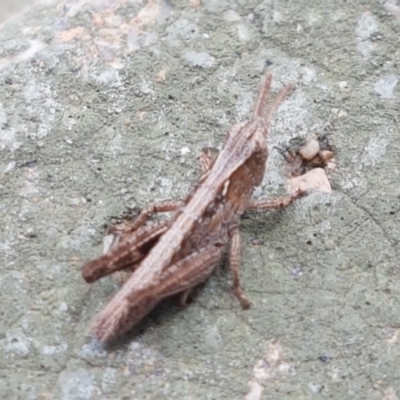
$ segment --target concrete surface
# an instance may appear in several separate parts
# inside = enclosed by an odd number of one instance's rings
[[[241,0],[165,1],[80,0],[39,6],[3,25],[0,32],[0,269],[0,399],[377,399],[394,400],[400,397],[400,287],[398,234],[400,225],[398,64],[400,57],[400,4],[397,0],[345,2]],[[128,338],[105,353],[91,347],[89,323],[118,287],[111,277],[89,287],[81,279],[79,269],[84,261],[101,253],[105,226],[129,207],[141,207],[158,200],[183,197],[199,173],[196,157],[204,146],[221,146],[225,133],[234,122],[249,115],[264,72],[273,72],[275,91],[288,81],[296,82],[296,90],[277,113],[268,143],[272,146],[284,146],[290,138],[315,133],[328,135],[337,152],[337,169],[332,174],[333,194],[313,193],[281,213],[246,215],[242,225],[243,254],[241,272],[243,286],[254,307],[244,312],[230,291],[230,274],[221,267],[185,310],[179,310],[173,300],[159,307]],[[256,196],[273,196],[284,190],[286,171],[277,151],[272,149],[265,183]]]
[[[0,24],[8,21],[15,16],[26,11],[30,7],[39,3],[43,3],[47,0],[2,0],[0,10]]]

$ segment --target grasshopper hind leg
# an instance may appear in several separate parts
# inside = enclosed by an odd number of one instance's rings
[[[106,343],[112,341],[115,337],[128,331],[135,325],[159,303],[163,299],[172,295],[189,293],[191,289],[207,279],[211,274],[221,258],[223,253],[223,247],[209,246],[191,254],[166,268],[161,275],[158,280],[136,291],[124,293],[127,286],[129,288],[129,280],[107,305],[103,311],[99,314],[92,327],[92,331],[96,340],[102,343]]]
[[[240,241],[240,235],[239,228],[235,227],[230,234],[231,240],[229,254],[229,264],[231,272],[233,276],[233,290],[235,295],[238,299],[243,309],[249,309],[251,304],[247,298],[242,287],[241,287],[239,275],[240,257],[241,248]]]

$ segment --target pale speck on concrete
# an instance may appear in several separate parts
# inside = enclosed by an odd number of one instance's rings
[[[61,345],[55,346],[46,345],[41,348],[41,354],[45,356],[52,357],[62,353],[64,353],[68,350],[68,346],[69,347],[67,343],[62,343]]]
[[[20,328],[16,328],[7,332],[5,339],[0,340],[0,346],[4,349],[6,353],[11,353],[19,357],[26,357],[31,350],[31,338],[28,338],[24,332]]]
[[[237,28],[238,38],[240,42],[246,42],[250,40],[251,38],[251,34],[249,29],[246,25],[240,24],[238,24]]]
[[[0,132],[0,149],[5,149],[7,148],[13,151],[18,149],[18,148],[21,144],[17,141],[15,139],[15,133],[14,129],[10,128],[8,129],[1,129]]]
[[[59,307],[58,310],[61,314],[62,312],[62,314],[67,312],[68,310],[68,306],[66,302],[62,302]]]
[[[121,372],[117,370],[118,369],[108,367],[104,370],[101,382],[101,386],[103,390],[105,390],[113,386],[117,381],[117,374]]]
[[[308,387],[311,393],[316,394],[319,392],[320,392],[321,385],[313,382],[310,382],[308,385]]]
[[[180,151],[182,156],[184,156],[190,153],[191,153],[191,151],[189,147],[185,146],[183,147],[182,147]]]
[[[357,45],[357,49],[363,56],[367,56],[374,50],[375,44],[370,40],[372,35],[377,31],[378,27],[378,23],[376,17],[369,12],[365,12],[358,20],[358,24],[356,29]]]
[[[309,85],[316,81],[317,79],[317,74],[316,70],[311,68],[306,67],[302,67],[304,68],[301,68],[301,80],[304,85]]]
[[[368,39],[370,38],[372,34],[376,32],[378,28],[378,23],[376,17],[369,12],[366,12],[359,18],[356,32],[357,36],[361,39]]]
[[[4,170],[4,173],[8,173],[14,170],[16,165],[16,162],[14,161],[10,161],[12,162],[9,162]]]
[[[368,143],[364,148],[364,153],[362,157],[361,162],[366,166],[374,166],[378,163],[384,160],[384,157],[386,153],[387,146],[389,145],[389,141],[384,137],[378,136],[370,139]]]
[[[104,71],[99,71],[98,75],[97,73],[91,75],[89,79],[92,78],[93,81],[98,84],[103,84],[112,87],[118,87],[121,85],[121,81],[118,70],[116,70],[111,68]]]
[[[398,79],[396,75],[392,74],[389,74],[382,77],[375,83],[374,88],[375,92],[378,93],[381,98],[386,99],[391,99],[393,96],[394,89],[396,88],[398,81]]]
[[[239,121],[243,121],[251,112],[254,106],[254,97],[253,93],[249,92],[245,92],[247,93],[243,93],[237,101],[236,106],[236,112],[237,118]]]
[[[215,58],[213,57],[209,54],[205,52],[188,51],[184,53],[183,58],[189,65],[205,68],[209,68],[213,66],[215,63]]]
[[[104,346],[95,340],[91,340],[91,342],[83,345],[78,351],[79,356],[83,359],[86,360],[93,360],[106,357],[108,353],[107,352],[104,348]]]
[[[357,178],[350,176],[349,177],[345,177],[340,181],[340,185],[343,190],[349,190],[353,189],[358,186],[359,186],[359,183]]]
[[[228,22],[236,22],[241,20],[241,17],[236,11],[232,10],[228,10],[224,12],[223,13],[223,18]]]
[[[385,0],[381,3],[383,3],[383,7],[395,17],[398,19],[400,19],[400,6],[398,2],[398,0]]]
[[[276,145],[278,143],[283,143],[300,134],[304,136],[309,132],[310,110],[310,104],[308,103],[303,91],[299,87],[297,91],[296,89],[289,98],[285,101],[277,112],[276,117],[273,123],[274,128],[280,132],[283,132],[279,135],[269,135],[267,139],[272,146]]]
[[[173,47],[178,46],[183,40],[187,41],[191,41],[199,37],[200,33],[200,30],[196,22],[190,20],[185,18],[179,18],[168,27],[167,27],[166,31],[168,35],[166,39],[168,44]]]
[[[168,178],[160,177],[157,181],[157,187],[160,192],[166,199],[170,195],[173,188],[173,182]]]
[[[213,325],[211,325],[205,332],[204,339],[211,348],[215,348],[216,352],[219,349],[222,343],[222,339],[217,326]]]
[[[273,14],[273,18],[272,16],[273,22],[278,24],[282,22],[283,22],[284,18],[283,14],[282,13],[278,11],[274,11]]]
[[[61,396],[60,398],[64,400],[83,400],[87,399],[98,398],[101,394],[100,390],[97,386],[97,384],[94,380],[94,376],[84,369],[80,368],[81,369],[63,371],[60,375],[57,383]]]

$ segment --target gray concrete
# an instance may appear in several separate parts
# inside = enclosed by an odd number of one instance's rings
[[[225,1],[221,0],[153,2],[130,1],[103,0],[39,6],[4,25],[0,32],[0,269],[0,399],[397,399],[400,394],[399,368],[400,288],[398,231],[400,226],[398,61],[400,57],[400,4],[394,1],[337,2],[301,1]],[[274,90],[293,80],[298,87],[277,113],[269,139],[270,146],[285,145],[290,138],[315,133],[328,135],[337,152],[337,169],[332,174],[333,195],[314,193],[283,212],[263,215],[249,214],[242,223],[243,243],[242,282],[254,307],[244,312],[230,291],[230,274],[222,267],[183,311],[172,302],[166,303],[149,316],[127,339],[106,353],[91,347],[89,323],[118,287],[111,277],[88,287],[80,277],[79,268],[85,260],[100,254],[106,225],[129,207],[142,207],[154,201],[183,197],[200,172],[195,158],[203,146],[221,146],[226,131],[236,121],[248,116],[265,70],[275,74]],[[273,196],[283,191],[287,173],[276,150],[272,150],[267,178],[257,196]]]
[[[47,0],[2,0],[0,10],[0,24],[8,21],[13,18],[17,15],[21,13],[26,12],[30,7],[39,3],[43,3]],[[46,1],[49,3],[49,0]]]

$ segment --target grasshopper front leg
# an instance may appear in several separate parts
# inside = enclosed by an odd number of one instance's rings
[[[304,195],[304,191],[298,189],[292,194],[287,195],[279,198],[273,199],[253,201],[248,205],[247,210],[258,211],[265,211],[281,209],[286,207],[295,201],[295,200]]]
[[[135,219],[135,220],[129,223],[126,229],[124,229],[124,233],[134,232],[135,231],[145,224],[147,220],[151,215],[163,212],[171,212],[175,211],[184,204],[183,201],[164,201],[166,202],[155,203],[143,209],[140,213]]]
[[[124,227],[122,232],[122,236],[134,232],[145,224],[150,216],[154,214],[165,212],[173,212],[184,205],[184,201],[173,201],[169,200],[169,201],[151,204],[151,205],[143,209],[134,221],[130,222]],[[202,151],[199,157],[198,157],[201,169],[203,173],[207,172],[211,167],[215,157],[212,152],[212,149],[206,149]],[[118,228],[114,227],[112,233],[118,233]]]

